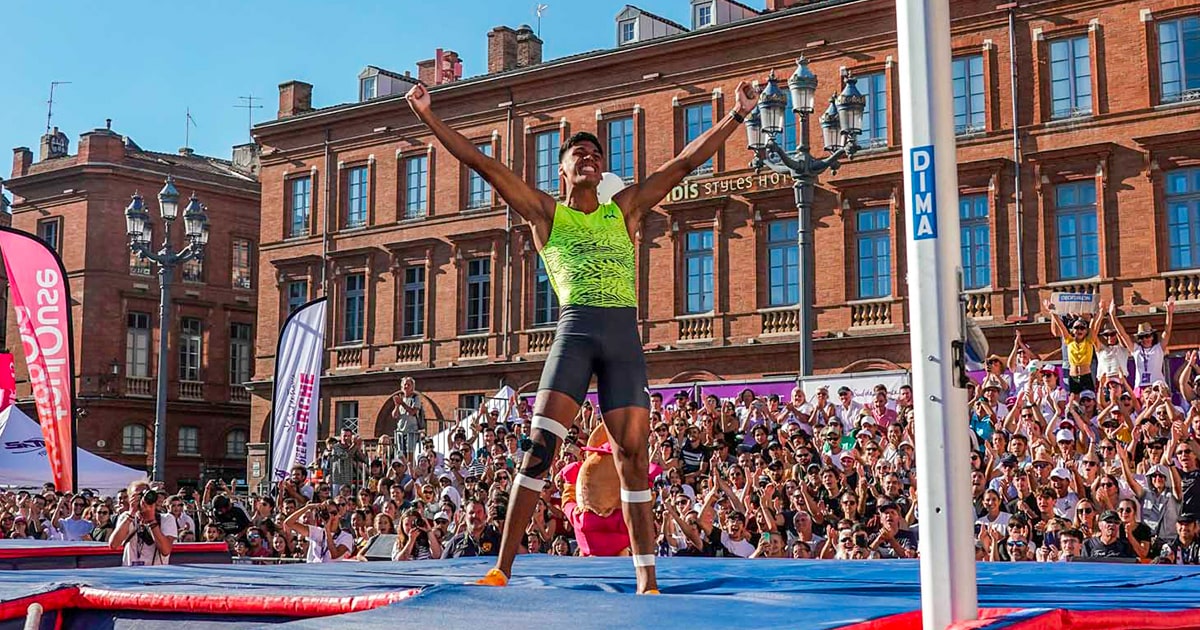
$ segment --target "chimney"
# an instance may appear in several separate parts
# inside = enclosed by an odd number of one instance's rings
[[[13,164],[11,174],[12,178],[22,177],[28,173],[33,161],[33,155],[31,150],[27,147],[18,147],[13,149]]]
[[[257,176],[260,166],[260,148],[254,141],[247,144],[235,145],[232,150],[232,162],[234,167],[250,174]]]
[[[102,162],[115,163],[121,161],[125,155],[125,141],[123,137],[106,128],[104,129],[96,129],[81,135],[78,154],[79,163],[83,164],[91,162]]]
[[[526,67],[538,65],[542,62],[542,51],[543,41],[537,36],[529,25],[521,25],[516,32],[517,44],[517,67]]]
[[[53,158],[64,157],[68,155],[69,140],[65,134],[60,131],[58,127],[54,127],[51,132],[44,134],[41,138],[39,156],[39,161]]]
[[[417,62],[418,76],[418,80],[422,83],[428,86],[436,85],[436,80],[437,76],[436,69],[436,59],[429,59]]]
[[[194,150],[189,147],[181,147],[178,151],[178,155],[186,157],[190,157],[194,156]]]
[[[279,107],[276,118],[284,118],[313,111],[312,102],[312,85],[301,81],[295,80],[279,84]]]
[[[488,34],[488,74],[510,70],[517,67],[518,48],[517,33],[512,29],[506,26],[496,26]]]

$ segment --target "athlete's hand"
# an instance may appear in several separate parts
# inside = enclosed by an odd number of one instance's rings
[[[411,88],[406,94],[406,99],[414,112],[420,116],[430,111],[431,103],[430,95],[424,85],[418,83]]]
[[[736,91],[736,111],[743,116],[748,115],[753,108],[757,105],[757,94],[753,85],[745,81],[741,81],[737,86]]]

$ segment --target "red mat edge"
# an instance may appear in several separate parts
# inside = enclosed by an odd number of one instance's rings
[[[993,626],[1007,630],[1181,630],[1189,628],[1200,628],[1200,609],[1173,611],[1153,611],[1125,609],[1076,611],[1059,609],[1046,611],[1033,617],[1022,619],[1005,619],[1010,615],[1024,612],[1029,609],[1007,608],[985,608],[979,610],[979,619],[952,624],[946,630],[986,630]],[[922,613],[918,610],[888,616],[844,626],[838,630],[922,630]]]
[[[37,557],[90,556],[115,555],[121,555],[121,549],[114,550],[106,546],[48,546],[44,548],[35,549],[23,548],[0,548],[0,560],[7,560]],[[172,555],[178,555],[198,553],[228,553],[228,547],[226,543],[220,542],[208,543],[175,543],[172,550]]]
[[[40,603],[46,611],[74,608],[98,610],[136,610],[144,612],[182,612],[208,614],[270,615],[304,617],[320,617],[369,610],[402,601],[418,594],[421,589],[415,589],[347,597],[300,596],[157,594],[102,589],[83,586],[65,588],[0,603],[0,620],[23,618],[30,604]]]

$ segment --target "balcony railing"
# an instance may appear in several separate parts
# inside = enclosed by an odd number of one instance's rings
[[[713,316],[710,312],[705,314],[681,316],[675,318],[678,324],[678,338],[680,342],[703,341],[710,341],[713,337]]]
[[[397,363],[421,363],[423,356],[423,341],[418,340],[416,341],[405,341],[397,343]]]
[[[229,395],[230,402],[246,404],[250,402],[251,397],[249,391],[244,388],[241,384],[235,384],[230,386]]]
[[[1082,279],[1080,280],[1055,282],[1047,285],[1052,291],[1062,293],[1093,294],[1098,294],[1100,289],[1100,279]]]
[[[486,358],[488,355],[488,342],[489,338],[486,334],[476,336],[459,337],[459,354],[460,358]]]
[[[133,397],[153,397],[155,388],[154,380],[149,377],[125,376],[125,395]]]
[[[891,326],[893,324],[891,307],[892,303],[891,297],[880,300],[861,301],[850,304],[851,312],[851,328],[865,328]]]
[[[1200,269],[1169,272],[1162,274],[1165,287],[1165,293],[1169,301],[1172,299],[1178,302],[1193,302],[1200,301]]]
[[[1200,89],[1191,89],[1185,90],[1168,94],[1164,94],[1162,99],[1163,103],[1191,102],[1196,101],[1200,101]]]
[[[797,307],[780,307],[776,308],[759,310],[761,329],[761,334],[766,335],[797,333],[799,329],[799,316]]]
[[[967,316],[976,319],[988,319],[992,318],[991,298],[992,294],[989,288],[985,290],[975,290],[964,293],[965,306]]]
[[[362,356],[363,350],[361,346],[335,348],[335,369],[361,368],[362,364]]]
[[[553,328],[531,330],[526,332],[527,344],[527,352],[531,354],[540,354],[549,352],[555,337],[555,329]]]
[[[199,381],[180,381],[179,386],[179,398],[182,400],[204,400],[204,383]]]

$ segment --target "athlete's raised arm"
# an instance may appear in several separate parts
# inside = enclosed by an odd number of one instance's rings
[[[667,196],[676,185],[715,154],[727,139],[756,105],[756,97],[753,86],[743,80],[737,85],[735,108],[719,122],[690,143],[674,158],[665,163],[643,181],[625,188],[615,196],[614,200],[625,215],[629,223],[637,224],[645,213]]]
[[[547,226],[552,220],[556,203],[554,199],[545,193],[529,185],[519,176],[496,159],[486,156],[464,136],[450,127],[432,111],[430,95],[424,85],[416,84],[406,95],[407,101],[418,118],[430,128],[434,135],[451,154],[466,166],[474,170],[494,187],[507,204],[524,219],[537,227]]]

